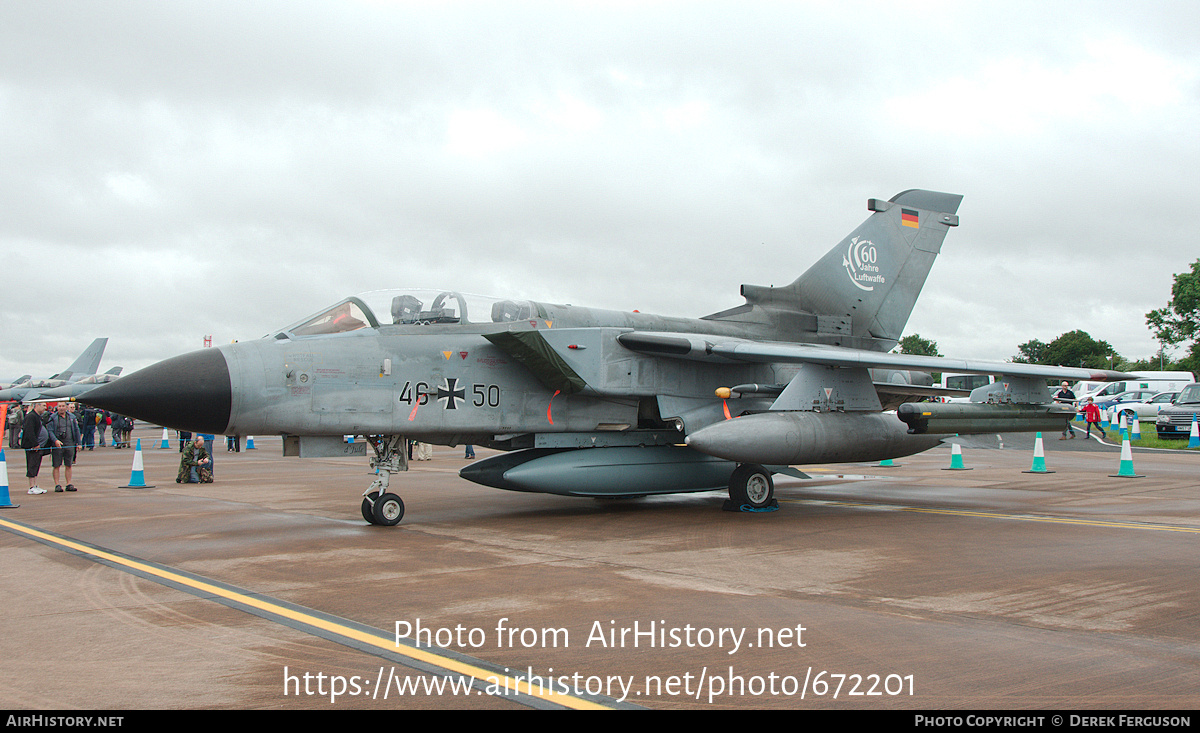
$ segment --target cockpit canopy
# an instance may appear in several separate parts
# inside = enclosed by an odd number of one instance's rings
[[[412,289],[400,290],[393,289],[372,291],[347,298],[312,316],[277,333],[276,338],[313,336],[348,332],[367,327],[375,328],[386,324],[411,325],[490,323],[503,323],[537,318],[538,308],[532,301],[510,300],[446,291]]]

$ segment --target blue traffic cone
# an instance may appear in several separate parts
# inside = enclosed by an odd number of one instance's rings
[[[161,440],[160,449],[168,449],[170,446],[168,431],[164,426]]]
[[[1022,473],[1054,473],[1054,471],[1047,470],[1045,460],[1042,434],[1038,432],[1035,439],[1034,454],[1031,469]]]
[[[12,503],[10,497],[6,461],[3,449],[0,447],[0,508],[16,508],[20,506]]]
[[[246,449],[251,450],[255,449],[254,440],[254,436],[248,436],[247,439]]]
[[[1130,442],[1127,438],[1123,440],[1118,474],[1110,475],[1110,477],[1144,477],[1144,475],[1136,474],[1133,467]]]
[[[148,486],[145,482],[143,466],[143,460],[141,442],[141,438],[137,439],[130,480],[128,484],[119,488],[155,488],[152,486]]]
[[[952,447],[951,462],[949,468],[943,469],[941,470],[972,470],[972,469],[965,467],[962,455],[961,446],[953,442]]]
[[[1200,429],[1198,426],[1197,415],[1194,414],[1190,434],[1188,445],[1187,448],[1195,448],[1200,447]]]

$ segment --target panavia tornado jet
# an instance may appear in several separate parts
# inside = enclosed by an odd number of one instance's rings
[[[25,396],[27,401],[33,399],[49,401],[75,398],[92,389],[96,386],[114,381],[119,378],[123,368],[115,367],[102,374],[95,374],[83,378],[78,381],[52,388],[48,388],[34,394]]]
[[[95,376],[108,340],[107,338],[96,338],[67,369],[46,379],[33,380],[28,374],[16,382],[5,386],[0,392],[0,401],[32,401],[38,399],[40,394],[44,391],[80,382],[87,378]]]
[[[958,225],[959,195],[909,189],[886,201],[871,199],[868,219],[789,286],[741,286],[745,304],[700,318],[680,318],[531,301],[486,299],[450,291],[378,291],[351,298],[259,340],[220,346],[175,357],[87,392],[80,401],[169,427],[218,434],[283,434],[285,455],[326,456],[374,453],[370,461],[378,476],[364,494],[361,513],[370,524],[395,525],[405,506],[389,482],[407,467],[406,439],[445,445],[474,444],[505,451],[460,470],[460,477],[500,489],[591,497],[613,497],[728,489],[727,509],[760,509],[775,505],[772,475],[802,464],[883,460],[922,452],[954,433],[1060,429],[1074,409],[1052,404],[1046,379],[1120,379],[1118,372],[892,354],[948,229]],[[909,401],[935,394],[927,371],[1001,375],[1000,380],[974,391],[969,405]]]

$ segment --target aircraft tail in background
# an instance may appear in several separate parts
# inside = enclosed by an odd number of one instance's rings
[[[107,338],[97,338],[85,350],[65,371],[77,376],[88,376],[96,374],[108,340]]]

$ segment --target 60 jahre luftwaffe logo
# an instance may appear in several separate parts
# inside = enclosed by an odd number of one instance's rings
[[[861,240],[857,237],[851,240],[846,254],[843,258],[843,265],[846,269],[851,282],[857,287],[866,291],[873,291],[875,285],[863,283],[873,283],[884,284],[886,280],[877,265],[877,247],[869,240]]]

